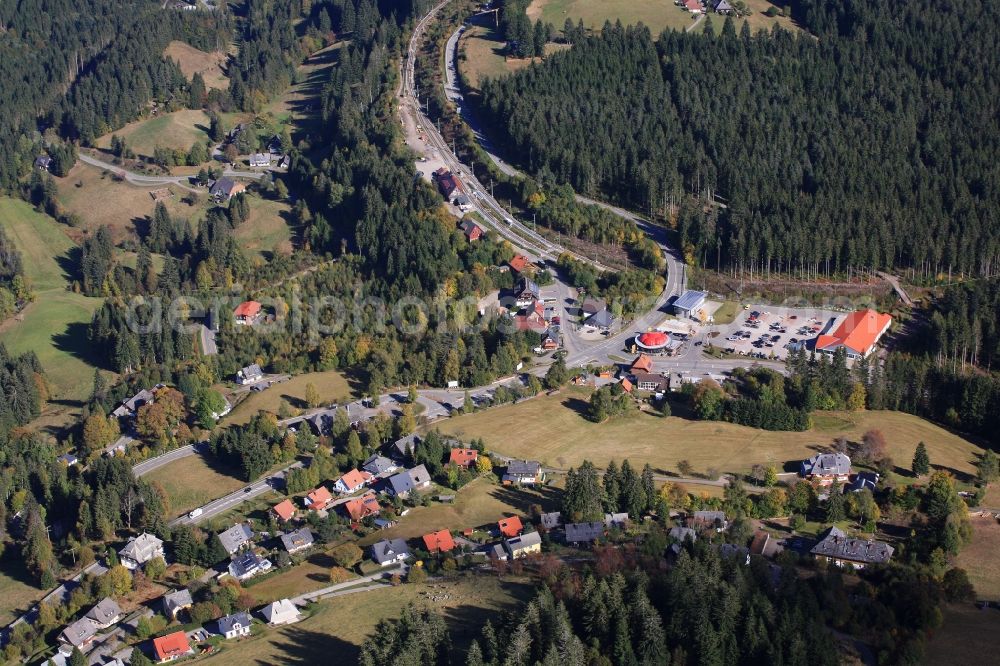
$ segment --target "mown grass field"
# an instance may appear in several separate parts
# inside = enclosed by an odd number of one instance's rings
[[[249,253],[259,257],[276,252],[291,252],[292,229],[289,225],[291,209],[287,202],[261,198],[257,196],[249,196],[250,216],[235,231],[235,236],[240,242],[240,246]]]
[[[459,69],[463,80],[473,89],[478,89],[481,81],[487,78],[496,78],[522,69],[538,59],[505,59],[503,52],[505,44],[500,35],[492,26],[475,25],[466,31],[460,41],[459,50]],[[566,48],[566,45],[550,43],[546,47],[546,53],[550,54]]]
[[[29,572],[25,569],[23,561],[18,555],[15,548],[11,548],[9,553],[0,558],[0,626],[4,626],[15,619],[21,613],[28,609],[44,595],[44,591],[38,588],[31,582],[32,578]]]
[[[87,346],[86,328],[94,311],[101,304],[101,299],[85,297],[67,290],[70,280],[67,265],[74,246],[55,220],[34,210],[25,202],[4,197],[0,199],[0,219],[6,232],[21,253],[26,273],[37,297],[19,316],[0,324],[0,339],[15,355],[34,350],[42,364],[51,387],[54,399],[76,401],[86,399],[92,385],[93,369],[85,360]],[[65,405],[56,409],[69,408]]]
[[[263,582],[247,588],[250,593],[262,604],[285,598],[293,597],[329,586],[329,572],[336,564],[327,551],[319,550],[308,556],[306,560]]]
[[[319,97],[323,85],[328,78],[329,69],[337,62],[339,51],[344,42],[338,42],[312,54],[307,60],[296,68],[298,82],[294,84],[265,108],[265,113],[271,113],[280,122],[300,122],[305,118],[313,116],[318,110]]]
[[[373,633],[379,621],[398,618],[405,607],[411,603],[420,608],[429,608],[444,617],[453,641],[452,662],[464,663],[465,653],[471,640],[478,637],[481,624],[488,618],[496,620],[501,612],[514,609],[518,603],[533,596],[533,587],[525,581],[502,581],[482,575],[471,575],[450,580],[425,584],[409,584],[340,596],[319,604],[315,614],[302,622],[272,630],[267,628],[262,635],[238,642],[228,641],[217,655],[211,658],[211,663],[221,666],[240,666],[278,664],[358,663],[359,649],[364,640]]]
[[[972,543],[964,547],[957,558],[956,565],[965,569],[976,591],[978,600],[1000,602],[1000,523],[992,517],[972,517],[973,535]]]
[[[97,147],[104,149],[110,147],[111,137],[114,133],[124,140],[137,155],[151,157],[156,146],[187,151],[196,142],[203,142],[208,139],[209,117],[201,110],[181,110],[134,122],[97,140]]]
[[[981,610],[970,604],[945,605],[943,625],[927,640],[923,663],[929,666],[949,666],[955,664],[969,664],[988,663],[990,659],[989,654],[996,654],[1000,647],[1000,612],[994,609]]]
[[[286,400],[294,408],[305,408],[305,396],[306,386],[311,383],[315,386],[324,404],[340,401],[354,396],[348,381],[341,373],[334,371],[298,375],[283,383],[277,384],[262,392],[250,392],[248,397],[237,405],[231,414],[223,420],[223,425],[240,424],[247,423],[257,413],[262,411],[277,413],[282,399]]]
[[[643,413],[597,425],[583,418],[589,390],[569,387],[557,394],[450,419],[437,425],[444,432],[468,440],[481,436],[489,448],[510,456],[537,459],[552,467],[565,468],[589,459],[601,467],[611,459],[629,458],[633,464],[649,464],[665,472],[676,472],[679,460],[688,460],[698,473],[714,468],[724,472],[746,472],[756,463],[771,464],[791,472],[797,469],[797,462],[830,445],[835,436],[843,436],[856,441],[869,429],[881,429],[888,442],[888,452],[898,466],[908,468],[918,441],[926,442],[933,465],[947,468],[961,477],[973,474],[979,447],[935,425],[911,415],[895,412],[870,412],[817,414],[816,427],[807,432],[770,432],[722,422],[691,421],[677,417],[664,418]]]
[[[201,74],[205,82],[206,87],[223,90],[228,89],[229,80],[224,71],[229,55],[221,51],[208,52],[202,51],[184,42],[175,40],[171,42],[165,50],[164,55],[176,61],[184,75],[190,80],[197,73]]]
[[[204,457],[196,454],[172,462],[144,476],[144,480],[161,484],[170,501],[170,518],[177,517],[212,500],[233,492],[245,484],[242,480],[217,470],[210,466]]]

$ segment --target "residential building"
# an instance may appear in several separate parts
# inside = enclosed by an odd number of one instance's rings
[[[604,521],[606,528],[617,528],[622,529],[627,526],[629,519],[629,514],[625,511],[620,513],[609,513],[605,514]]]
[[[249,167],[270,167],[271,163],[271,155],[263,153],[255,153],[249,157]]]
[[[619,384],[624,392],[628,394],[632,393],[634,389],[634,386],[630,379],[626,377],[620,378]]]
[[[463,193],[459,193],[453,197],[453,204],[458,207],[461,212],[466,212],[472,209],[472,202],[470,198]]]
[[[374,544],[371,548],[372,557],[375,562],[384,567],[404,562],[411,555],[405,541],[399,538],[390,540],[382,540]]]
[[[335,482],[334,487],[335,491],[342,494],[349,494],[354,492],[363,487],[371,481],[372,475],[367,472],[353,469],[343,475]]]
[[[247,301],[238,305],[234,312],[234,320],[237,325],[252,325],[256,323],[260,317],[262,312],[262,304],[256,301]]]
[[[288,624],[296,622],[301,619],[301,615],[297,608],[289,599],[285,598],[271,603],[261,609],[261,613],[265,621],[272,626]]]
[[[540,463],[536,461],[522,460],[512,460],[508,464],[503,476],[502,481],[504,485],[530,485],[544,482],[545,476]]]
[[[560,512],[541,513],[539,524],[543,529],[550,531],[562,525],[562,518]]]
[[[459,194],[459,183],[456,177],[446,168],[442,167],[433,174],[439,190],[446,200],[450,202]]]
[[[47,155],[40,155],[35,158],[34,164],[35,168],[44,171],[49,171],[52,162],[52,158]]]
[[[389,495],[405,498],[413,491],[428,488],[431,484],[431,478],[424,465],[421,464],[416,467],[399,473],[389,478],[386,490]]]
[[[669,386],[669,377],[658,373],[636,373],[632,379],[637,390],[658,393],[668,390]]]
[[[879,479],[879,475],[874,472],[863,471],[856,474],[850,484],[844,487],[846,491],[855,492],[859,492],[863,490],[868,490],[874,493],[876,489]]]
[[[389,519],[379,517],[375,517],[372,522],[373,528],[380,530],[388,529],[397,525],[397,521]]]
[[[603,330],[607,330],[611,328],[613,323],[613,316],[606,308],[588,317],[584,323],[589,326]]]
[[[694,529],[687,527],[678,527],[680,526],[669,529],[668,536],[678,542],[682,543],[688,540],[695,541],[697,540],[697,534]]]
[[[155,390],[163,387],[160,383],[152,389],[143,389],[124,402],[110,414],[120,419],[131,419],[136,417],[139,408],[146,404],[154,402],[155,398]]]
[[[272,511],[279,521],[286,522],[295,517],[296,509],[291,499],[286,499],[271,508]]]
[[[652,372],[652,358],[646,354],[639,354],[632,363],[629,368],[630,373],[634,375],[648,373]]]
[[[470,220],[463,220],[459,225],[469,243],[480,239],[484,233],[482,227]]]
[[[313,545],[314,541],[312,531],[307,527],[303,527],[298,530],[282,534],[280,538],[285,549],[290,555],[308,548]]]
[[[581,544],[591,543],[603,537],[605,533],[605,526],[602,520],[593,522],[573,523],[566,524],[565,529],[565,538],[567,543],[571,545],[577,546]]]
[[[380,477],[393,472],[399,469],[397,465],[388,458],[378,455],[372,455],[363,462],[362,469],[370,474],[374,477]]]
[[[496,560],[505,561],[509,559],[509,555],[503,543],[497,543],[488,546],[485,552],[486,555],[489,560]]]
[[[373,492],[369,492],[359,498],[351,499],[340,506],[345,514],[355,523],[359,522],[369,516],[376,516],[381,512],[381,508]]]
[[[698,318],[698,315],[707,298],[707,293],[702,291],[685,290],[674,302],[672,307],[675,314],[680,317],[689,318]],[[701,11],[699,3],[697,12]],[[696,5],[698,0],[694,0]]]
[[[685,9],[693,14],[702,14],[702,8],[701,3],[697,0],[686,0],[684,4]]]
[[[511,538],[520,535],[524,528],[519,516],[513,516],[502,519],[497,523],[500,535],[506,537]]]
[[[222,545],[230,556],[247,546],[251,544],[253,534],[251,529],[247,523],[238,523],[217,535]]]
[[[426,550],[431,554],[449,552],[455,549],[456,545],[449,530],[444,529],[439,531],[423,535],[422,539]]]
[[[733,8],[728,0],[719,0],[715,5],[715,9],[716,13],[723,14],[728,14],[733,12]]]
[[[528,307],[540,299],[540,288],[535,282],[525,277],[521,277],[513,289],[513,296],[517,307],[521,308]]]
[[[263,378],[263,374],[262,370],[258,364],[254,363],[247,366],[238,371],[236,377],[236,382],[241,385],[248,385],[253,384],[259,381]],[[257,307],[255,312],[259,314],[261,308]],[[253,311],[252,306],[246,311]],[[234,313],[238,318],[240,314]]]
[[[541,553],[541,535],[537,532],[530,532],[519,536],[506,539],[504,542],[505,549],[509,552],[512,559],[516,559],[533,554],[537,554]]]
[[[720,533],[728,527],[728,521],[725,512],[716,510],[702,510],[693,512],[689,517],[687,521],[687,527],[704,530],[713,529]]]
[[[167,663],[188,655],[194,654],[194,650],[190,645],[185,631],[177,631],[170,634],[153,639],[153,646],[154,654],[158,663]]]
[[[391,453],[398,461],[405,461],[411,458],[421,441],[421,438],[415,434],[411,434],[394,442],[391,448]]]
[[[821,334],[816,338],[815,349],[818,353],[832,354],[842,347],[846,350],[847,358],[856,359],[868,356],[891,326],[892,318],[889,314],[882,314],[870,309],[851,312],[832,334]]]
[[[193,601],[190,591],[186,587],[167,594],[162,597],[162,604],[164,609],[164,613],[168,618],[175,619],[180,611],[191,608]]]
[[[144,533],[132,538],[128,542],[119,552],[119,561],[126,567],[133,570],[142,566],[147,562],[157,557],[164,557],[163,541],[149,533]]]
[[[799,476],[816,482],[820,485],[830,485],[835,481],[843,483],[848,481],[851,473],[851,459],[844,453],[821,453],[801,462]]]
[[[71,453],[67,453],[57,457],[57,461],[68,466],[76,465],[79,462],[77,456]]]
[[[549,326],[543,315],[534,309],[530,309],[522,313],[514,316],[513,320],[516,328],[520,331],[532,331],[541,335],[545,334],[548,330]]]
[[[523,273],[530,264],[529,260],[524,255],[516,254],[512,259],[507,262],[510,269],[519,274]]]
[[[248,613],[244,612],[240,612],[220,618],[216,622],[218,633],[224,636],[227,640],[235,638],[249,636],[251,631],[252,619]]]
[[[584,318],[590,317],[599,312],[607,309],[607,305],[606,300],[591,296],[587,296],[583,301],[581,305],[581,313]]]
[[[823,559],[838,566],[849,566],[855,569],[862,569],[871,564],[884,564],[890,560],[894,551],[893,547],[883,542],[849,537],[841,530],[835,526],[826,531],[822,539],[812,548],[811,553],[818,558]]]
[[[256,553],[252,551],[248,551],[233,557],[228,569],[230,575],[238,580],[242,581],[247,580],[255,576],[266,572],[272,568],[272,563],[267,559],[260,556]]]
[[[60,633],[59,640],[71,651],[73,647],[81,649],[81,651],[85,651],[95,639],[99,627],[89,618],[83,617],[69,625]]]
[[[328,489],[323,485],[309,492],[304,498],[303,501],[306,508],[315,511],[324,510],[330,503],[333,499],[332,495]]]
[[[748,565],[750,561],[750,549],[744,546],[735,545],[735,544],[724,543],[719,545],[719,552],[721,557],[726,558],[734,558],[743,562],[744,565]]]
[[[214,198],[217,202],[222,202],[227,201],[237,194],[245,191],[246,187],[243,183],[237,182],[227,177],[223,177],[211,184],[209,191],[210,196]]]
[[[103,599],[90,610],[85,616],[91,620],[101,629],[109,627],[117,623],[121,617],[122,611],[118,604],[114,600],[109,597]]]
[[[454,448],[450,450],[449,459],[449,463],[468,468],[473,466],[476,462],[478,458],[478,451],[474,449],[458,448]]]

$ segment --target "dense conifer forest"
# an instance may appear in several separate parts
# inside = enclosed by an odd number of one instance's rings
[[[791,3],[798,21],[810,34],[736,32],[731,21],[715,22],[704,35],[667,31],[654,40],[646,28],[606,25],[599,35],[584,36],[575,28],[568,36],[574,46],[516,74],[484,84],[482,109],[493,132],[514,158],[538,176],[570,183],[581,193],[602,196],[660,216],[689,195],[726,202],[727,207],[685,226],[682,240],[688,255],[700,264],[726,269],[773,270],[825,274],[872,267],[912,268],[922,276],[948,271],[995,275],[1000,245],[995,155],[1000,154],[1000,123],[996,105],[1000,84],[995,70],[998,16],[997,3],[965,0],[944,4],[922,0],[897,5],[836,0],[803,0]]]

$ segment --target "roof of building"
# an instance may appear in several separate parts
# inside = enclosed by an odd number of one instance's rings
[[[252,537],[252,529],[245,523],[238,523],[217,535],[223,546],[230,555],[251,541]]]
[[[851,312],[832,334],[819,335],[816,340],[816,350],[831,350],[841,344],[849,349],[861,354],[867,354],[874,346],[883,332],[888,328],[892,321],[892,317],[887,314],[882,314],[870,309]]]
[[[705,523],[714,523],[719,522],[725,524],[727,521],[727,517],[724,511],[718,510],[700,510],[692,512],[692,517],[695,521],[699,521]]]
[[[396,464],[386,457],[378,455],[372,455],[362,464],[362,469],[375,476],[379,475],[396,468]]]
[[[38,155],[34,163],[36,167],[38,166],[47,168],[52,161],[51,157],[47,155]]]
[[[183,588],[167,594],[163,596],[163,604],[168,613],[172,615],[178,610],[189,607],[193,605],[193,600],[190,592],[187,588]]]
[[[293,503],[290,499],[286,499],[281,502],[273,506],[272,510],[281,520],[286,521],[291,519],[294,515],[296,510]]]
[[[541,465],[538,461],[520,460],[512,460],[508,462],[506,470],[506,475],[527,476],[537,476],[541,471]]]
[[[520,516],[513,516],[502,519],[497,523],[500,532],[503,536],[510,537],[514,537],[520,534],[524,528]]]
[[[750,546],[750,552],[757,555],[763,554],[770,540],[770,533],[760,530],[755,533]]]
[[[846,454],[840,453],[821,453],[801,462],[801,472],[803,476],[815,475],[816,476],[841,476],[850,474],[851,468],[851,460]]]
[[[377,514],[382,510],[374,493],[369,492],[358,498],[353,499],[346,502],[342,505],[343,509],[352,520],[357,521],[361,520],[368,516]]]
[[[437,176],[437,179],[439,187],[444,194],[449,194],[458,188],[458,182],[454,175],[450,172],[446,172]]]
[[[234,317],[256,317],[261,311],[262,307],[261,303],[254,301],[246,301],[238,305],[234,311]]]
[[[61,634],[64,640],[70,644],[78,647],[85,643],[95,635],[99,627],[88,618],[84,617],[72,623],[65,628]]]
[[[515,289],[515,293],[522,295],[527,294],[538,300],[540,293],[540,288],[535,282],[525,277],[521,277]]]
[[[686,290],[674,301],[673,306],[675,309],[686,310],[691,310],[702,304],[707,296],[707,293],[702,291]]]
[[[210,194],[214,196],[221,194],[229,197],[235,190],[239,189],[240,184],[228,177],[222,177],[215,182],[210,189]]]
[[[217,625],[220,633],[225,634],[231,631],[245,627],[249,627],[252,623],[252,619],[248,613],[242,611],[217,619]]]
[[[454,448],[450,450],[449,458],[449,462],[462,466],[467,466],[475,463],[478,458],[478,451],[474,449],[458,448]]]
[[[456,545],[449,530],[445,529],[438,531],[423,535],[422,539],[426,550],[430,553],[445,552],[449,552],[454,549]]]
[[[189,653],[191,649],[186,635],[184,631],[177,631],[170,634],[153,639],[153,647],[158,660],[162,661],[180,656]]]
[[[670,529],[668,536],[682,542],[689,539],[693,541],[697,540],[697,535],[694,529],[687,527],[681,527],[677,526]]]
[[[733,10],[731,4],[726,0],[720,0],[716,3],[715,8],[717,12],[729,11]]]
[[[587,318],[585,323],[591,326],[602,328],[607,328],[611,326],[613,322],[613,315],[606,309],[602,309]]]
[[[537,532],[529,532],[516,537],[508,538],[506,542],[508,549],[513,553],[541,545],[541,535]]]
[[[259,365],[255,363],[247,366],[241,369],[242,376],[247,379],[258,378],[263,376],[263,372]],[[242,304],[237,309],[236,316],[241,316],[239,309],[245,305],[249,305],[254,302],[249,302],[246,304]],[[259,302],[257,305],[257,314],[260,311]],[[243,316],[255,316],[255,314],[251,314]]]
[[[819,542],[811,550],[812,554],[830,557],[836,559],[868,564],[884,563],[889,561],[894,551],[893,547],[883,542],[849,537],[841,530],[835,526],[830,528]]]
[[[287,622],[292,619],[296,619],[300,616],[297,608],[289,599],[285,598],[271,603],[264,607],[261,612],[268,623],[278,623]]]
[[[476,223],[470,220],[464,220],[460,223],[460,227],[468,238],[472,238],[481,236],[484,230]]]
[[[71,453],[65,453],[57,458],[57,461],[63,463],[67,465],[74,465],[78,463],[78,459],[77,456]]]
[[[515,256],[507,262],[511,269],[519,273],[523,272],[529,263],[528,259],[524,256],[516,253]]]
[[[320,486],[306,494],[305,503],[309,507],[316,506],[322,508],[332,500],[332,495],[328,489],[324,486]]]
[[[562,524],[561,512],[550,512],[541,514],[540,519],[540,524],[547,529],[554,529]]]
[[[259,153],[255,153],[251,158],[251,162],[260,163],[262,162],[270,164],[270,154]]]
[[[85,617],[89,618],[101,625],[107,625],[111,623],[123,613],[120,607],[113,599],[109,597],[103,599],[99,602],[87,613]]]
[[[629,514],[626,512],[621,512],[619,513],[606,513],[604,519],[605,525],[608,527],[616,526],[621,527],[626,525],[629,520]]]
[[[455,199],[454,203],[458,206],[468,206],[471,202],[469,198],[464,194],[459,194]]]
[[[565,530],[566,541],[570,543],[576,543],[591,542],[603,537],[605,530],[605,525],[602,520],[593,522],[573,523],[566,523]]]
[[[314,541],[312,533],[308,527],[303,527],[292,532],[285,533],[281,535],[281,540],[284,547],[289,553],[312,545]]]
[[[162,549],[163,541],[154,535],[149,533],[144,533],[136,537],[131,538],[128,542],[119,552],[122,557],[126,557],[142,564],[149,559],[150,559]]]
[[[380,541],[372,545],[372,556],[374,560],[380,564],[398,559],[400,556],[405,557],[410,557],[410,552],[405,540],[398,538],[396,539]]]
[[[666,387],[669,383],[669,378],[664,375],[657,373],[639,372],[634,374],[633,378],[636,385],[637,386],[644,384],[656,384],[660,387]]]
[[[648,331],[637,336],[636,341],[638,345],[647,348],[661,348],[669,344],[670,338],[667,333],[659,331]]]
[[[271,565],[270,561],[260,556],[252,550],[232,557],[229,568],[230,574],[238,578],[242,578],[246,576],[250,576],[265,570],[270,569]]]
[[[866,489],[872,492],[876,490],[877,484],[879,480],[879,475],[874,472],[869,472],[863,471],[857,473],[852,481],[844,488],[848,491],[853,492],[859,492]]]
[[[411,434],[394,442],[392,446],[393,452],[400,457],[404,457],[409,453],[414,452],[422,440],[418,434]]]
[[[652,369],[652,358],[646,354],[640,353],[631,364],[630,369],[634,372],[644,372],[649,373]]]
[[[581,308],[582,312],[587,315],[591,315],[602,310],[606,309],[606,300],[592,296],[586,296],[582,303]]]
[[[362,472],[356,469],[353,469],[343,474],[339,481],[349,489],[353,490],[361,486],[371,478],[371,474],[366,472]]]
[[[627,377],[623,377],[619,382],[622,389],[627,393],[631,393],[634,387],[631,381]]]

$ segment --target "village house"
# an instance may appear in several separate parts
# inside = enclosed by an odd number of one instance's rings
[[[242,611],[237,613],[219,618],[216,622],[217,632],[227,640],[235,638],[249,636],[251,632],[252,619],[248,613]]]
[[[271,603],[261,609],[261,614],[264,620],[270,625],[274,626],[288,624],[296,622],[301,619],[301,615],[297,608],[289,599],[285,598]]]
[[[372,475],[367,472],[353,469],[343,475],[334,483],[334,490],[339,493],[344,494],[350,494],[363,487],[372,480]]]
[[[411,457],[422,439],[416,434],[412,434],[395,441],[390,450],[395,459],[399,461],[405,461]]]
[[[458,180],[450,171],[443,167],[433,173],[433,175],[439,190],[443,196],[447,201],[452,202],[457,197],[460,192],[460,185]]]
[[[514,316],[514,323],[518,331],[532,331],[541,335],[545,333],[549,328],[548,322],[545,319],[543,314],[536,308],[532,305],[522,313]]]
[[[483,236],[484,232],[481,226],[470,220],[463,220],[459,225],[465,236],[468,241],[471,242],[478,240]]]
[[[458,193],[453,200],[453,204],[458,207],[461,212],[466,212],[472,209],[473,207],[471,199],[465,193]]]
[[[822,334],[817,337],[815,343],[815,350],[820,353],[832,355],[840,348],[844,348],[848,358],[856,359],[868,356],[876,346],[880,339],[890,328],[893,318],[887,314],[882,314],[870,309],[851,312],[832,334]]]
[[[537,554],[541,553],[541,535],[537,532],[530,532],[516,537],[505,539],[504,545],[513,560],[533,554]]]
[[[634,386],[629,378],[625,377],[620,379],[619,384],[623,391],[627,394],[631,394],[634,390]]]
[[[565,527],[565,539],[566,543],[573,546],[577,546],[594,542],[603,537],[605,533],[605,526],[602,520],[593,522],[571,523],[567,523]]]
[[[545,531],[550,531],[559,527],[562,525],[562,517],[560,512],[550,512],[541,514],[539,518],[539,524]]]
[[[588,326],[601,330],[609,330],[613,324],[613,315],[607,309],[603,309],[586,318],[584,323]]]
[[[131,570],[135,570],[156,557],[164,557],[163,541],[149,533],[144,533],[132,538],[128,542],[119,552],[120,563]]]
[[[353,523],[357,523],[369,516],[373,516],[377,515],[381,512],[381,508],[374,493],[370,491],[361,497],[350,500],[341,505],[342,510],[350,519]]]
[[[52,158],[47,155],[40,155],[35,158],[34,164],[35,168],[42,171],[49,171],[52,162]]]
[[[702,14],[702,7],[699,0],[686,0],[683,6],[685,9],[693,14]]]
[[[273,506],[271,510],[276,517],[281,522],[287,522],[293,519],[296,513],[296,509],[291,499],[286,499],[281,502]]]
[[[270,153],[255,153],[250,156],[248,161],[250,167],[270,167],[271,163],[271,157]]]
[[[458,448],[454,448],[450,450],[449,459],[449,463],[468,468],[474,466],[478,458],[478,451],[474,449]]]
[[[71,453],[66,453],[57,457],[57,462],[61,463],[67,466],[67,467],[75,465],[79,462],[77,456]]]
[[[668,536],[673,542],[668,546],[666,554],[668,558],[672,560],[679,556],[685,542],[689,540],[693,542],[697,540],[697,535],[694,529],[687,527],[673,527],[668,531]]]
[[[240,581],[244,581],[262,573],[266,572],[272,568],[272,564],[269,560],[258,555],[252,551],[248,551],[233,557],[228,569],[229,574],[234,578]]]
[[[605,300],[594,296],[586,296],[581,304],[581,316],[585,319],[603,310],[607,310],[607,304]]]
[[[119,605],[109,597],[103,599],[90,610],[85,616],[95,623],[99,629],[105,629],[117,623],[121,617],[122,611]]]
[[[65,652],[70,653],[74,647],[82,651],[86,651],[95,639],[99,627],[89,618],[83,617],[67,626],[59,635],[59,641],[66,647]]]
[[[801,462],[799,475],[822,486],[829,486],[835,481],[843,483],[848,481],[851,473],[851,460],[845,453],[821,453]]]
[[[652,358],[648,355],[641,352],[635,359],[629,368],[630,374],[635,375],[647,373],[652,373]]]
[[[241,385],[248,385],[253,384],[259,381],[263,378],[263,374],[262,370],[258,364],[254,363],[240,369],[236,375],[236,382]],[[237,312],[234,312],[234,316],[239,317],[237,308]],[[252,307],[246,311],[252,311]],[[260,310],[258,306],[257,314]]]
[[[526,460],[513,460],[509,462],[502,478],[503,485],[532,485],[536,483],[543,483],[546,478],[539,462]]]
[[[455,549],[456,545],[449,530],[445,529],[439,531],[423,535],[422,539],[424,546],[428,553],[433,554],[449,552]]]
[[[212,183],[209,189],[209,195],[219,203],[228,201],[234,196],[245,191],[246,187],[243,183],[235,181],[227,177],[223,177]]]
[[[543,350],[553,350],[559,348],[559,334],[550,327],[544,332],[541,345]]]
[[[894,548],[885,542],[848,537],[842,530],[834,526],[827,530],[823,537],[810,551],[816,557],[839,566],[849,566],[855,569],[862,569],[871,564],[885,564],[892,558]]]
[[[647,392],[658,393],[668,390],[669,386],[669,378],[659,373],[638,373],[633,376],[633,381],[636,389]]]
[[[687,527],[700,530],[714,530],[718,532],[724,531],[728,526],[728,521],[725,512],[716,510],[699,510],[692,513],[688,518],[687,522]]]
[[[112,411],[111,415],[119,419],[134,419],[137,415],[139,408],[155,401],[155,392],[164,386],[158,383],[153,389],[143,389],[124,402],[114,410]]]
[[[251,529],[247,523],[239,523],[216,535],[226,551],[230,556],[247,546],[251,544],[253,534]]]
[[[373,453],[369,458],[365,460],[361,469],[375,477],[380,477],[393,472],[399,469],[397,465],[388,458]]]
[[[154,654],[158,663],[167,663],[189,655],[194,654],[194,650],[190,645],[185,631],[177,631],[167,635],[153,639],[153,646]]]
[[[874,472],[863,471],[856,474],[851,482],[845,487],[845,491],[852,492],[859,492],[863,490],[868,490],[874,493],[879,481],[879,475]]]
[[[163,596],[162,601],[165,616],[171,619],[176,620],[179,613],[183,610],[193,607],[193,600],[190,592],[186,587],[167,594]]]
[[[256,301],[248,301],[240,303],[234,311],[234,323],[238,325],[252,325],[256,324],[262,313],[262,304]]]
[[[626,511],[619,513],[606,513],[604,519],[605,525],[608,529],[613,528],[623,529],[628,526],[629,519],[629,515]]]
[[[314,542],[313,534],[308,527],[303,527],[295,531],[282,534],[281,539],[282,545],[289,554],[293,554],[306,549],[312,546]]]
[[[511,270],[519,274],[523,273],[530,263],[527,257],[516,253],[513,258],[507,262]]]
[[[500,535],[505,537],[512,538],[520,535],[524,528],[519,516],[512,516],[507,518],[502,519],[497,523]]]
[[[403,562],[410,557],[410,552],[404,540],[399,538],[391,540],[382,540],[374,544],[371,548],[372,557],[375,562],[384,567]]]
[[[306,508],[313,511],[317,511],[324,510],[330,503],[333,499],[332,495],[328,489],[323,485],[309,492],[302,500]]]
[[[388,495],[405,499],[412,491],[429,488],[431,484],[431,478],[425,466],[421,464],[416,467],[399,473],[389,478],[385,490]]]
[[[540,288],[535,282],[525,277],[521,277],[518,282],[513,288],[512,293],[516,307],[523,308],[530,306],[540,299]]]

